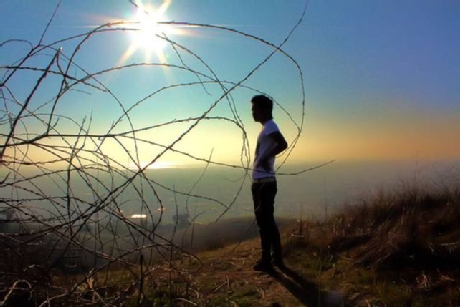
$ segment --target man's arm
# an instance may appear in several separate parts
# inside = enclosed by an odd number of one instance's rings
[[[281,133],[280,131],[276,131],[272,133],[267,136],[274,140],[277,145],[276,146],[270,153],[271,154],[270,157],[272,156],[276,156],[277,155],[286,149],[288,145],[284,137]]]
[[[274,132],[268,135],[273,141],[275,141],[276,145],[275,147],[260,159],[259,165],[264,169],[267,171],[269,170],[269,159],[272,157],[277,155],[286,149],[288,145],[284,137],[279,130]]]

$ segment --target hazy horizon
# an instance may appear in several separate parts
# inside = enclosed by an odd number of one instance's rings
[[[75,173],[71,176],[70,189],[72,211],[76,214],[107,197],[117,204],[107,206],[122,210],[125,216],[144,213],[150,210],[152,220],[159,219],[161,206],[163,206],[163,222],[171,223],[173,215],[189,213],[191,219],[203,223],[211,222],[219,217],[230,218],[252,216],[252,201],[250,193],[250,179],[245,170],[214,166],[207,168],[174,168],[152,169],[144,171],[145,178],[138,177],[124,190],[109,196],[110,192],[122,185],[133,173],[127,171],[112,175],[94,171],[95,176],[85,182]],[[436,186],[440,187],[459,183],[460,177],[460,161],[352,161],[344,162],[335,162],[299,175],[278,175],[278,191],[275,210],[277,216],[299,218],[315,217],[320,218],[339,210],[346,204],[352,204],[361,198],[368,198],[382,191],[396,191],[406,186]],[[1,195],[5,200],[23,199],[23,205],[35,207],[49,207],[46,199],[36,201],[37,195],[29,192],[35,190],[54,199],[54,207],[64,212],[66,195],[66,178],[60,178],[55,174],[33,179],[28,182],[20,183],[17,187],[29,187],[29,191],[6,187],[1,190]],[[314,163],[299,165],[284,165],[279,169],[278,173],[293,173],[319,165]],[[108,214],[99,212],[99,218]]]

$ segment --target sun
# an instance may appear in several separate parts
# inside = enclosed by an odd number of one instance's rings
[[[163,51],[164,47],[166,47],[167,43],[164,35],[165,35],[166,28],[159,25],[158,22],[162,16],[153,16],[144,11],[138,10],[135,18],[138,22],[137,31],[134,31],[131,33],[132,37],[132,43],[135,48],[143,49],[148,53],[154,52],[158,53]]]
[[[127,49],[120,60],[120,62],[124,62],[132,56],[138,51],[145,52],[145,61],[150,62],[152,55],[156,55],[161,62],[166,62],[164,50],[169,44],[167,37],[173,32],[171,27],[162,22],[167,20],[165,13],[171,2],[171,0],[167,0],[162,3],[160,7],[155,8],[150,5],[144,5],[140,0],[136,3],[132,2],[136,8],[136,12],[133,17],[127,20],[125,28],[129,30],[131,42]]]

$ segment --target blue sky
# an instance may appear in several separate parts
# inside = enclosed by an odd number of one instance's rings
[[[163,21],[187,22],[223,26],[251,34],[276,45],[282,42],[299,19],[306,4],[307,11],[303,21],[283,47],[299,64],[303,72],[306,100],[304,129],[297,147],[291,154],[291,162],[325,161],[331,159],[346,160],[399,159],[460,159],[460,89],[457,84],[460,79],[460,2],[454,0],[352,1],[329,0],[291,1],[186,1],[172,0],[167,7]],[[84,116],[92,116],[91,132],[104,134],[123,113],[120,104],[128,108],[154,91],[165,86],[198,81],[196,74],[172,67],[144,66],[101,74],[98,78],[113,95],[80,85],[64,95],[57,106],[56,112],[80,122]],[[190,49],[208,64],[220,80],[238,83],[271,53],[272,49],[254,40],[224,30],[177,26],[167,30],[170,39]],[[130,115],[136,129],[176,119],[200,116],[223,92],[216,84],[203,86],[194,84],[165,90],[135,108]],[[63,1],[43,42],[51,43],[70,36],[84,33],[108,22],[133,20],[137,9],[130,1],[86,1]],[[183,65],[170,46],[161,49],[161,57],[153,52],[147,60],[144,48],[139,48],[128,58],[120,61],[133,42],[132,31],[114,31],[93,35],[78,51],[74,62],[90,74],[122,64],[150,62]],[[301,117],[302,90],[298,71],[286,57],[276,53],[270,60],[253,74],[244,84],[274,97],[300,126]],[[229,122],[213,121],[201,124],[174,147],[205,159],[213,152],[213,159],[220,162],[237,162],[243,145],[239,128]],[[15,38],[37,43],[58,1],[24,1],[3,1],[0,5],[2,30],[0,41]],[[250,99],[254,91],[240,87],[232,92],[234,105],[248,134],[251,147],[260,128],[250,117]],[[35,72],[20,71],[6,84],[20,102],[29,94],[39,74]],[[140,135],[144,140],[168,145],[190,125],[178,124],[154,129]],[[0,66],[10,65],[27,53],[29,46],[23,43],[10,43],[0,48]],[[60,86],[60,78],[49,76],[31,102],[31,107],[40,105],[55,96]],[[277,108],[274,116],[289,141],[293,141],[297,131],[295,125]],[[119,144],[107,140],[104,150],[118,161],[129,161]],[[189,68],[209,76],[209,70],[195,58],[183,52],[182,59]],[[28,61],[31,66],[46,67],[52,56],[51,49]],[[149,161],[160,149],[143,143],[139,148],[141,161]],[[232,118],[231,107],[224,100],[210,115]],[[165,162],[186,164],[194,162],[182,155],[169,153],[161,158]],[[70,57],[79,39],[56,44]],[[74,134],[78,127],[62,119],[57,127]],[[28,118],[23,124],[33,131],[43,129],[42,124]],[[142,1],[142,5],[160,8],[162,1]],[[68,72],[77,78],[84,75],[81,70],[74,67]],[[114,131],[123,131],[130,128],[125,119]],[[17,106],[10,105],[3,111],[17,112]],[[126,149],[134,150],[133,143],[126,142]]]

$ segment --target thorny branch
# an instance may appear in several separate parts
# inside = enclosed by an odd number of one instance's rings
[[[30,48],[24,57],[0,67],[3,73],[0,83],[0,95],[3,105],[0,115],[0,162],[2,166],[0,176],[0,251],[3,262],[0,266],[0,305],[8,306],[13,298],[33,299],[38,305],[45,306],[62,303],[80,305],[90,303],[117,306],[134,298],[139,305],[148,295],[146,288],[161,290],[160,278],[169,280],[169,299],[195,304],[191,296],[187,297],[170,283],[181,279],[189,292],[191,273],[201,267],[185,267],[175,260],[198,258],[183,245],[185,232],[179,236],[180,208],[185,207],[187,221],[195,221],[203,212],[190,214],[191,199],[206,203],[216,212],[215,217],[220,220],[238,201],[251,168],[250,141],[233,96],[239,90],[256,94],[264,93],[246,84],[275,55],[282,55],[298,72],[301,120],[297,122],[282,104],[275,102],[298,130],[281,164],[285,164],[302,133],[305,112],[305,91],[302,71],[298,63],[282,48],[305,17],[306,7],[297,22],[281,43],[277,45],[245,32],[222,26],[185,22],[161,22],[170,26],[192,27],[196,30],[210,28],[258,42],[272,51],[238,81],[223,80],[204,59],[190,48],[163,33],[157,36],[166,41],[173,50],[178,62],[136,62],[117,64],[93,71],[77,60],[91,42],[108,33],[119,35],[138,30],[126,21],[103,24],[89,31],[47,43],[46,35],[59,11],[59,1],[37,44],[14,38],[0,43],[0,51],[14,44],[25,44]],[[209,122],[231,124],[241,135],[240,164],[229,164],[213,159],[213,155],[201,156],[179,146],[202,125]],[[132,70],[156,68],[170,69],[180,75],[192,76],[193,80],[167,84],[149,92],[129,106],[107,80],[110,75],[128,73]],[[163,120],[160,113],[151,114],[158,123],[138,123],[135,115],[157,107],[163,96],[185,88],[199,87],[212,102],[199,115]],[[150,171],[167,154],[175,154],[204,165],[200,176],[190,188],[179,188],[156,177]],[[241,172],[235,195],[228,201],[194,192],[211,164]],[[103,99],[114,102],[119,113],[108,126],[94,121],[92,111],[81,118],[64,112],[66,105],[83,101],[91,95],[103,95]],[[163,128],[182,129],[180,134],[159,142],[153,137]],[[27,85],[17,86],[15,78],[22,74],[37,76],[26,96]],[[225,103],[230,115],[215,115],[215,110]],[[172,227],[166,223],[167,210],[176,213]],[[143,151],[149,151],[147,162],[142,162]],[[43,89],[54,91],[44,99]],[[166,195],[174,195],[173,210],[169,199]],[[184,197],[184,206],[180,204],[179,197]],[[71,50],[64,53],[62,45]]]

